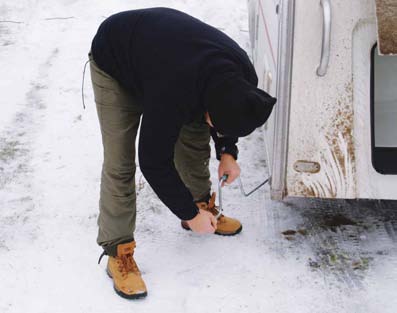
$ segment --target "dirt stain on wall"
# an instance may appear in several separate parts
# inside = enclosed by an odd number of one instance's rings
[[[302,173],[296,176],[295,187],[295,194],[307,197],[336,198],[351,198],[355,196],[355,160],[353,130],[354,117],[353,112],[352,84],[350,81],[344,88],[342,95],[338,100],[332,103],[328,103],[324,105],[325,110],[332,112],[333,118],[324,121],[320,129],[320,133],[318,138],[319,160],[312,160],[321,163],[321,171],[318,173]]]

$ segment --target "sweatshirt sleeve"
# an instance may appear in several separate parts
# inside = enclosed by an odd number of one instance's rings
[[[179,218],[183,220],[189,220],[195,217],[198,213],[198,209],[190,192],[182,181],[174,165],[174,148],[181,128],[183,123],[177,111],[175,106],[170,103],[163,98],[161,104],[156,104],[151,101],[161,101],[156,97],[158,99],[145,99],[145,105],[140,132],[139,147],[138,151],[140,168],[144,176],[162,202]]]
[[[215,144],[216,156],[217,160],[220,160],[223,153],[227,153],[233,156],[235,160],[237,160],[238,154],[238,149],[236,145],[238,141],[238,137],[220,137],[213,128],[210,128],[210,130],[211,136]]]

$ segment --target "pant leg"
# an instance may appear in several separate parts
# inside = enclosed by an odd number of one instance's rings
[[[195,201],[200,201],[207,198],[211,190],[211,186],[209,166],[210,152],[210,136],[209,127],[204,121],[196,121],[183,127],[175,147],[175,151],[174,162],[179,174],[181,178],[192,194]]]
[[[90,63],[91,75],[96,105],[102,137],[104,157],[101,176],[98,223],[99,229],[97,243],[105,248],[110,248],[119,243],[133,240],[136,220],[135,163],[135,141],[140,120],[142,109],[130,93],[120,86],[118,82],[99,68],[91,57]]]

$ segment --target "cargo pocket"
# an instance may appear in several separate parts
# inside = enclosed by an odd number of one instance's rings
[[[120,92],[116,89],[118,88],[111,88],[103,86],[103,84],[99,84],[93,81],[93,82],[95,101],[98,105],[105,105],[112,106],[117,105],[120,100]]]

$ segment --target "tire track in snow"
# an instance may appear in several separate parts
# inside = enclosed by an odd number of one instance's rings
[[[2,213],[0,216],[0,249],[10,250],[10,243],[16,240],[17,235],[21,236],[21,231],[33,241],[36,237],[36,227],[33,223],[29,223],[30,216],[34,210],[35,206],[33,199],[35,197],[29,192],[31,185],[31,180],[34,170],[31,163],[32,157],[32,151],[35,139],[40,129],[40,125],[43,121],[44,113],[46,106],[42,98],[42,94],[43,90],[47,89],[46,82],[48,78],[48,71],[58,54],[58,49],[54,49],[42,64],[38,67],[38,74],[35,79],[31,79],[30,88],[26,93],[25,102],[21,109],[16,113],[13,120],[0,135],[0,194]]]
[[[397,213],[395,209],[395,202],[375,201],[320,201],[306,199],[302,200],[293,200],[284,207],[279,206],[281,220],[274,223],[279,224],[290,233],[297,232],[293,236],[287,235],[281,244],[282,255],[298,255],[300,259],[306,259],[309,267],[323,278],[324,284],[329,292],[329,301],[341,308],[346,308],[363,294],[369,295],[359,303],[363,306],[359,312],[371,312],[374,301],[387,303],[384,309],[393,309],[393,298],[383,298],[381,290],[382,285],[393,286],[397,280],[397,273],[395,265],[397,261],[397,246],[395,237],[397,226]],[[291,215],[292,223],[295,219],[295,226],[285,221],[285,214]],[[306,231],[304,235],[298,233],[298,229]],[[287,209],[293,209],[286,213]]]

